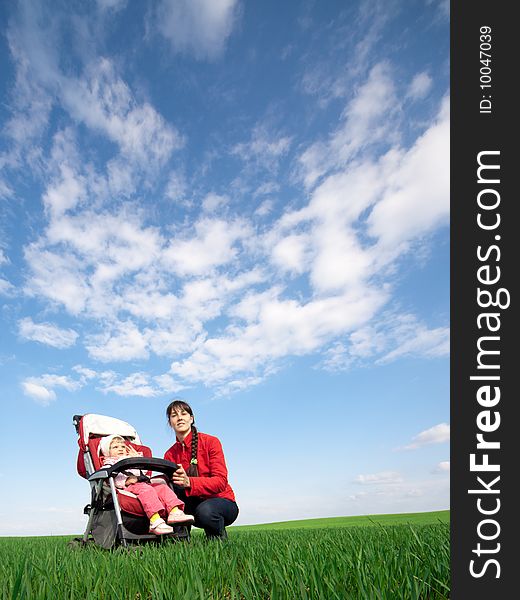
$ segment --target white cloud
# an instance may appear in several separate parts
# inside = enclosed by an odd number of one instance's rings
[[[197,341],[200,336],[204,337],[202,323],[195,317],[190,319],[188,315],[182,315],[176,322],[159,326],[154,329],[147,329],[150,349],[159,356],[173,357],[192,352],[197,346]]]
[[[0,178],[0,198],[6,199],[11,198],[13,197],[14,193],[14,192],[10,185],[1,177]],[[0,154],[0,162],[3,157]],[[1,174],[1,169],[0,171],[0,176]]]
[[[58,217],[67,211],[75,207],[85,196],[85,185],[82,177],[75,174],[68,164],[63,164],[60,169],[61,172],[58,180],[49,186],[43,197],[44,205],[50,210],[54,217]]]
[[[167,393],[176,393],[186,387],[177,381],[169,374],[163,374],[158,376],[152,377],[147,373],[143,372],[135,372],[119,380],[114,373],[110,372],[100,376],[100,390],[105,393],[112,392],[118,395],[123,396],[153,397]]]
[[[160,33],[171,43],[173,50],[177,52],[193,54],[197,59],[216,59],[224,52],[226,42],[231,33],[237,14],[238,0],[161,0],[157,10],[157,26]]]
[[[437,464],[437,465],[434,471],[436,473],[445,473],[450,472],[450,461],[442,461]]]
[[[429,330],[420,324],[413,333],[409,331],[406,339],[396,348],[381,358],[379,362],[386,363],[406,355],[412,355],[428,357],[435,357],[448,356],[450,351],[449,334],[450,332],[448,327],[443,327]],[[413,337],[410,338],[411,333]]]
[[[280,190],[280,184],[274,181],[266,181],[256,188],[254,195],[256,197],[270,195],[274,194]],[[272,203],[272,201],[268,200],[263,203]],[[258,208],[256,213],[260,214]],[[266,211],[269,212],[269,210]]]
[[[21,160],[21,153],[23,148],[38,141],[48,126],[50,113],[53,106],[53,101],[52,97],[41,83],[52,79],[55,74],[49,54],[49,46],[43,40],[39,33],[37,22],[40,11],[37,6],[26,6],[23,15],[22,24],[11,24],[7,32],[10,53],[16,68],[15,83],[12,93],[12,115],[5,125],[6,136],[13,141],[14,145],[12,150],[16,156],[15,160]],[[33,77],[32,73],[33,69],[39,73],[39,77]],[[29,151],[29,156],[34,156],[34,149]]]
[[[159,167],[164,165],[173,151],[183,146],[184,140],[177,130],[163,118],[151,104],[145,101],[138,102],[127,84],[119,75],[113,62],[105,57],[96,57],[94,52],[80,52],[83,63],[80,76],[61,70],[58,55],[58,41],[61,37],[60,29],[66,20],[62,15],[42,16],[42,7],[32,4],[23,7],[9,25],[8,36],[10,49],[16,68],[16,82],[13,93],[13,115],[5,128],[13,143],[11,153],[17,163],[29,162],[34,171],[41,171],[43,150],[37,144],[51,121],[49,114],[56,104],[69,115],[73,122],[82,124],[114,143],[111,160],[106,162],[108,179],[113,191],[124,194],[135,190],[136,182],[142,179],[146,182],[153,180]],[[113,12],[122,8],[123,3],[107,0],[98,6]],[[86,34],[88,28],[79,18],[72,23],[79,38]],[[70,185],[79,181],[63,179]]]
[[[231,154],[236,156],[245,162],[257,167],[276,173],[279,162],[282,157],[288,153],[292,140],[290,136],[278,135],[269,131],[266,125],[262,124],[254,127],[252,132],[250,141],[236,144],[231,150]]]
[[[151,397],[155,396],[160,392],[150,384],[150,379],[147,373],[138,372],[128,376],[118,383],[113,383],[102,388],[102,392],[113,392],[122,396],[128,396]]]
[[[31,243],[25,250],[25,257],[31,268],[31,279],[26,283],[25,292],[29,295],[39,296],[63,305],[70,314],[77,315],[84,310],[90,292],[88,284],[82,274],[82,263],[72,255],[62,255],[49,250],[41,243]]]
[[[153,377],[153,381],[157,384],[161,393],[176,393],[186,388],[186,387],[174,379],[171,375],[167,374],[157,376]]]
[[[333,294],[345,290],[354,290],[365,286],[377,270],[377,256],[363,238],[360,217],[368,208],[374,204],[381,193],[382,183],[380,168],[368,161],[362,163],[351,165],[349,169],[329,176],[312,192],[308,205],[298,210],[285,213],[274,226],[272,231],[266,238],[266,247],[273,249],[275,262],[280,264],[284,257],[277,254],[287,244],[284,240],[298,241],[299,257],[305,256],[312,286],[319,294]],[[287,258],[294,262],[294,247]],[[297,230],[298,234],[288,233]],[[304,233],[299,232],[304,227]]]
[[[72,370],[80,375],[80,380],[81,384],[83,384],[90,380],[94,378],[98,375],[97,372],[91,369],[77,365],[72,368]]]
[[[136,166],[154,168],[165,163],[174,149],[182,146],[182,138],[172,126],[165,122],[161,115],[148,103],[138,104],[124,81],[117,75],[113,63],[104,57],[93,64],[88,65],[85,77],[77,80],[60,78],[63,102],[74,118],[78,119],[93,129],[103,132],[111,140],[118,144],[123,158],[132,160]]]
[[[355,96],[347,105],[342,115],[343,119],[338,128],[332,133],[327,142],[320,141],[313,144],[299,157],[304,182],[307,187],[313,186],[319,178],[332,169],[345,165],[361,151],[372,145],[384,139],[387,143],[395,137],[392,132],[393,115],[398,104],[395,95],[394,83],[390,75],[390,66],[385,63],[380,63],[372,68],[367,80],[358,90]]]
[[[163,254],[163,260],[166,266],[182,276],[189,275],[202,275],[211,269],[231,262],[237,256],[238,250],[235,244],[247,236],[250,228],[243,222],[236,221],[230,222],[203,218],[195,224],[195,236],[190,238],[173,240]]]
[[[448,329],[428,330],[424,325],[399,317],[392,331],[362,331],[390,297],[390,288],[372,286],[370,281],[387,262],[388,246],[368,245],[360,239],[359,217],[382,197],[382,171],[389,165],[364,162],[327,177],[310,195],[309,205],[283,215],[262,238],[246,219],[225,221],[205,216],[191,228],[179,228],[169,240],[159,229],[144,226],[140,213],[103,214],[84,209],[72,214],[53,211],[45,237],[28,248],[26,254],[33,272],[26,290],[63,304],[70,313],[106,317],[106,332],[89,336],[86,346],[92,357],[104,361],[147,358],[150,351],[173,357],[188,353],[188,357],[173,361],[172,372],[188,380],[234,387],[245,380],[254,384],[275,368],[275,363],[287,356],[311,353],[350,331],[350,346],[335,346],[335,357],[324,366],[339,368],[346,350],[345,364],[361,356],[389,360],[411,353],[433,356],[445,353]],[[270,276],[259,269],[239,272],[253,255],[258,266],[267,258],[282,273],[307,275],[317,295],[311,300],[279,299],[283,284],[273,295],[257,294],[253,286]],[[241,318],[242,322],[229,321],[228,329],[209,338],[204,323],[217,316]],[[124,310],[149,325],[137,324],[119,316]],[[221,197],[207,196],[207,209],[219,207]],[[235,305],[232,298],[240,290],[243,300]],[[219,273],[228,268],[227,277]],[[400,341],[392,347],[391,339]]]
[[[450,14],[450,4],[449,0],[427,0],[428,5],[429,4],[437,4],[438,6],[438,11],[441,18],[449,18]]]
[[[122,299],[114,290],[114,284],[141,271],[142,287],[151,294],[149,302],[136,305],[136,296],[131,285],[127,283],[124,288],[128,293],[126,302],[129,310],[134,307],[137,313],[145,309],[169,310],[166,306],[157,306],[153,296],[157,291],[157,282],[150,288],[146,281],[153,271],[151,267],[160,254],[164,241],[155,229],[140,225],[137,215],[95,213],[88,210],[73,216],[62,215],[58,218],[52,218],[44,236],[26,248],[26,258],[30,268],[30,275],[25,288],[29,294],[38,295],[63,305],[67,311],[75,315],[85,312],[92,316],[113,318],[121,308]],[[166,295],[162,304],[170,302]]]
[[[91,335],[85,343],[91,356],[104,362],[148,357],[150,351],[179,358],[172,362],[172,372],[188,381],[222,385],[240,381],[257,382],[276,367],[275,363],[287,356],[311,353],[349,333],[349,341],[336,342],[325,368],[342,368],[360,357],[389,361],[406,354],[437,356],[447,353],[448,328],[432,330],[405,315],[385,322],[385,329],[371,322],[372,331],[363,330],[392,295],[390,287],[372,284],[389,262],[406,250],[401,239],[418,234],[416,229],[387,239],[383,245],[376,237],[371,245],[363,237],[363,223],[359,218],[387,197],[386,176],[396,164],[405,164],[407,153],[395,152],[378,163],[364,161],[327,176],[311,194],[308,204],[297,210],[285,212],[261,237],[248,220],[202,217],[192,226],[178,227],[169,240],[159,228],[144,227],[141,214],[105,214],[82,209],[76,214],[54,212],[44,239],[28,248],[27,255],[34,274],[26,289],[64,305],[72,313],[106,318],[106,332]],[[272,294],[258,294],[252,286],[269,278],[269,273],[241,271],[252,257],[258,267],[267,258],[282,278],[284,274],[308,276],[314,295],[311,299],[280,299],[284,284]],[[218,316],[226,318],[229,327],[210,337],[204,323]],[[222,197],[209,194],[204,204],[207,210],[216,210],[224,201]],[[128,327],[128,319],[120,316],[122,310],[147,323],[143,326],[136,320]],[[244,300],[236,304],[233,299],[239,290]],[[52,280],[64,282],[59,287],[48,285]],[[65,261],[61,256],[61,250],[69,250]]]
[[[349,294],[318,299],[304,303],[293,300],[280,299],[276,290],[267,293],[247,295],[235,308],[235,315],[248,319],[244,325],[237,324],[229,328],[227,335],[205,339],[188,359],[172,362],[172,373],[189,380],[203,382],[208,385],[221,383],[227,379],[235,379],[238,374],[253,373],[254,377],[268,373],[274,368],[274,362],[286,356],[307,354],[316,350],[329,339],[341,332],[345,332],[370,319],[385,300],[377,290],[363,289],[363,295]]]
[[[378,240],[379,251],[383,254],[384,250],[395,251],[399,244],[426,233],[441,224],[447,224],[449,215],[449,183],[450,179],[449,166],[449,100],[445,97],[435,123],[418,139],[410,150],[404,153],[394,154],[392,158],[392,169],[388,174],[388,179],[383,197],[374,208],[368,219],[368,233]]]
[[[360,359],[390,361],[405,355],[438,356],[447,354],[448,329],[398,319],[384,327],[375,320],[392,297],[389,274],[399,258],[430,231],[448,221],[447,186],[432,179],[445,167],[448,116],[445,102],[436,120],[409,149],[400,148],[399,108],[391,65],[379,62],[357,88],[329,136],[309,146],[300,157],[301,175],[308,189],[288,209],[279,201],[280,217],[258,226],[255,217],[273,214],[274,201],[267,198],[251,217],[234,215],[236,188],[231,188],[229,198],[198,186],[196,198],[202,198],[202,213],[195,222],[189,221],[149,225],[153,212],[131,194],[151,189],[154,170],[165,166],[167,178],[163,197],[193,208],[183,167],[167,162],[184,140],[150,103],[139,100],[119,73],[115,62],[90,55],[78,77],[62,73],[51,46],[47,47],[34,19],[28,18],[23,33],[37,36],[29,45],[30,64],[41,50],[42,73],[23,72],[21,56],[18,66],[20,77],[33,78],[71,117],[73,125],[56,133],[45,173],[43,198],[48,225],[40,237],[24,249],[29,271],[23,291],[92,324],[84,345],[92,358],[105,362],[147,359],[151,352],[172,358],[172,372],[185,383],[196,381],[230,390],[256,383],[278,368],[282,360],[330,348],[324,367],[338,369]],[[230,33],[238,2],[162,2],[159,13],[176,49],[207,57],[219,55]],[[281,159],[289,158],[293,138],[260,122],[230,150],[245,161],[245,170],[277,170]],[[84,159],[78,123],[108,140],[104,170]],[[275,176],[246,185],[253,199],[279,191]],[[159,380],[119,382],[114,376],[107,385],[147,390],[158,390]],[[427,93],[427,74],[421,74],[411,84],[415,94]],[[38,325],[40,337],[52,340],[50,323]],[[379,145],[395,147],[378,159]],[[177,386],[177,379],[162,378],[166,386]],[[123,3],[107,2],[104,7],[121,8]]]
[[[264,200],[255,211],[255,215],[262,217],[269,215],[272,211],[273,207],[273,203],[272,200]]]
[[[431,444],[448,443],[450,438],[450,424],[442,423],[423,431],[412,438],[412,443],[404,447],[405,450],[410,450],[419,448]]]
[[[66,375],[50,374],[44,374],[38,377],[28,377],[22,383],[23,392],[43,405],[47,405],[57,397],[54,388],[60,387],[72,391],[78,390],[88,384],[94,385],[105,394],[111,392],[121,396],[153,397],[167,393],[176,393],[187,387],[167,373],[153,377],[147,372],[136,372],[121,378],[115,371],[103,371],[99,372],[76,364],[71,370],[79,376],[75,379]]]
[[[274,247],[272,251],[272,260],[274,264],[283,270],[289,272],[300,273],[304,272],[306,265],[306,251],[309,246],[309,240],[308,235],[302,234],[293,234],[282,238]]]
[[[348,354],[353,358],[367,358],[379,353],[384,349],[389,342],[388,338],[390,334],[393,339],[396,335],[382,328],[388,324],[381,321],[381,323],[369,325],[352,333],[349,339],[350,344],[348,350]]]
[[[311,223],[315,241],[312,251],[314,257],[311,277],[315,286],[322,291],[358,284],[384,268],[409,249],[413,240],[419,241],[434,228],[447,224],[449,216],[449,101],[446,97],[434,122],[416,141],[410,149],[404,151],[396,145],[376,162],[369,158],[359,161],[359,153],[367,151],[366,138],[375,143],[393,122],[391,110],[388,115],[385,101],[392,97],[393,84],[386,65],[379,65],[371,71],[369,79],[358,95],[346,108],[344,121],[331,136],[327,143],[319,142],[309,147],[300,158],[306,185],[312,185],[321,177],[326,176],[319,186],[313,191],[309,205],[305,208],[285,215],[280,221],[280,227],[290,228],[299,223]],[[386,100],[374,105],[371,93],[376,98],[384,96]],[[368,210],[368,217],[360,223],[359,216]],[[326,173],[339,168],[339,172]]]
[[[316,252],[311,271],[311,280],[317,290],[323,293],[331,293],[346,289],[354,290],[366,285],[372,271],[371,257],[363,248],[358,237],[350,227],[344,227],[339,223],[327,220],[316,227],[316,233],[321,232],[323,237],[315,238],[316,242],[315,246]]]
[[[175,202],[180,202],[184,200],[187,192],[188,188],[185,176],[183,172],[179,170],[173,170],[170,174],[166,188],[165,193],[168,198]]]
[[[19,332],[21,336],[29,340],[36,341],[54,347],[61,349],[68,348],[74,345],[78,337],[78,333],[71,329],[63,329],[49,323],[34,323],[32,319],[30,317],[19,320]]]
[[[124,213],[119,214],[99,213],[85,211],[76,216],[64,216],[58,220],[51,221],[46,233],[48,245],[62,244],[74,249],[82,265],[96,268],[91,280],[93,285],[102,285],[126,274],[148,268],[160,254],[162,239],[157,230],[150,227],[143,227],[137,216]]]
[[[41,384],[47,387],[62,387],[70,391],[74,391],[81,388],[82,385],[81,382],[74,380],[67,376],[52,374],[45,374],[41,376],[36,378],[29,378],[25,381],[32,381],[30,382]]]
[[[217,194],[212,192],[212,193],[207,194],[202,203],[202,207],[205,212],[211,213],[224,206],[230,201],[226,196]]]
[[[429,74],[426,72],[421,72],[414,77],[410,85],[408,92],[408,96],[415,100],[425,97],[432,87],[433,81]]]
[[[392,471],[386,471],[377,473],[373,474],[361,474],[357,476],[355,482],[365,485],[393,484],[402,482],[403,480],[402,476],[398,472]]]
[[[382,364],[390,362],[404,356],[431,358],[449,356],[449,328],[445,327],[430,329],[413,315],[407,314],[400,314],[388,311],[383,314],[368,325],[361,327],[350,334],[347,342],[337,342],[326,351],[321,366],[328,370],[335,371],[348,370],[354,365],[371,361]]]
[[[136,359],[145,359],[149,356],[147,336],[143,334],[133,322],[129,321],[125,321],[117,324],[114,329],[111,329],[106,332],[89,336],[87,338],[85,346],[91,357],[102,362],[125,361]]]
[[[127,4],[127,0],[96,0],[97,5],[99,9],[103,12],[107,12],[114,13],[119,11],[125,8]]]
[[[1,277],[0,278],[0,294],[2,295],[9,296],[13,293],[15,289],[13,285],[7,280]]]
[[[380,273],[401,255],[408,251],[412,243],[421,244],[424,236],[436,228],[448,223],[449,213],[449,124],[448,101],[445,97],[436,119],[410,149],[405,151],[396,146],[376,162],[369,158],[346,162],[352,151],[361,148],[361,136],[359,140],[344,128],[337,130],[328,146],[331,152],[330,161],[324,147],[314,147],[321,166],[313,181],[327,171],[341,166],[342,170],[328,175],[312,193],[310,203],[300,210],[285,214],[278,223],[278,231],[289,230],[306,223],[311,228],[312,242],[309,251],[312,257],[311,280],[317,290],[327,292],[362,285],[373,276]],[[366,123],[382,118],[381,127],[386,127],[391,120],[368,105]],[[385,71],[384,77],[378,75],[376,87],[385,87],[378,79],[388,77]],[[363,113],[362,106],[352,109],[352,114]],[[371,131],[370,140],[375,139]],[[356,127],[362,126],[356,120]]]
[[[74,391],[82,387],[82,383],[74,380],[67,376],[51,374],[45,374],[39,377],[30,377],[25,379],[21,384],[24,393],[43,406],[46,406],[56,399],[56,394],[53,388],[58,387],[62,387],[70,391]]]
[[[44,386],[30,381],[23,381],[22,386],[23,392],[28,396],[32,398],[37,401],[37,403],[43,405],[41,406],[46,406],[56,399],[56,395],[54,391],[48,389]]]

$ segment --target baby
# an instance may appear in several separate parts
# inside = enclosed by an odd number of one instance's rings
[[[174,524],[190,524],[194,522],[194,517],[183,512],[184,504],[166,483],[155,483],[140,481],[139,477],[141,473],[136,469],[129,469],[122,473],[118,473],[115,478],[116,487],[127,490],[136,495],[146,515],[150,520],[150,533],[157,535],[172,533]],[[135,449],[127,445],[122,437],[117,435],[109,435],[102,438],[99,447],[102,457],[102,464],[109,466],[124,458],[142,456],[142,453],[138,453]],[[166,522],[162,516],[168,517]]]

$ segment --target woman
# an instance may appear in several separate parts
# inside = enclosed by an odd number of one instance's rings
[[[172,477],[173,484],[183,491],[175,490],[185,503],[184,512],[195,517],[194,525],[204,529],[208,539],[227,539],[226,526],[232,524],[237,518],[239,511],[233,491],[227,480],[228,474],[221,443],[218,438],[198,431],[194,425],[194,416],[191,408],[185,401],[175,400],[166,409],[168,423],[176,433],[176,441],[163,457],[179,465]]]

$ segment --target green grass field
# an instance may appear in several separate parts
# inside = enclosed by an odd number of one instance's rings
[[[226,543],[206,541],[203,535],[193,535],[190,543],[165,542],[127,550],[122,548],[106,551],[94,546],[75,548],[68,545],[69,537],[0,538],[0,564],[3,599],[151,600],[155,599],[196,600],[297,600],[301,599],[344,600],[354,599],[437,600],[449,598],[450,565],[449,540],[449,511],[435,513],[332,518],[229,528],[229,539]]]
[[[419,513],[389,514],[365,516],[335,517],[279,522],[256,525],[237,526],[232,529],[236,530],[261,530],[284,529],[317,528],[363,526],[411,524],[416,525],[424,525],[440,523],[449,523],[450,515],[450,510]]]

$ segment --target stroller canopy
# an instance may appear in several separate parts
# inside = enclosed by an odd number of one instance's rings
[[[78,436],[78,441],[79,449],[77,463],[77,470],[79,475],[85,478],[94,470],[99,469],[101,466],[99,455],[99,443],[104,436],[114,434],[119,435],[129,442],[138,451],[142,451],[144,456],[152,456],[151,450],[147,447],[142,445],[139,435],[133,426],[122,420],[107,416],[95,414],[86,414],[84,415],[75,415],[73,420]]]
[[[141,445],[141,441],[137,432],[133,426],[126,422],[112,417],[95,414],[88,414],[81,416],[78,425],[78,442],[83,451],[88,445],[90,439],[94,437],[101,437],[106,435],[115,434],[121,436],[137,445]]]

